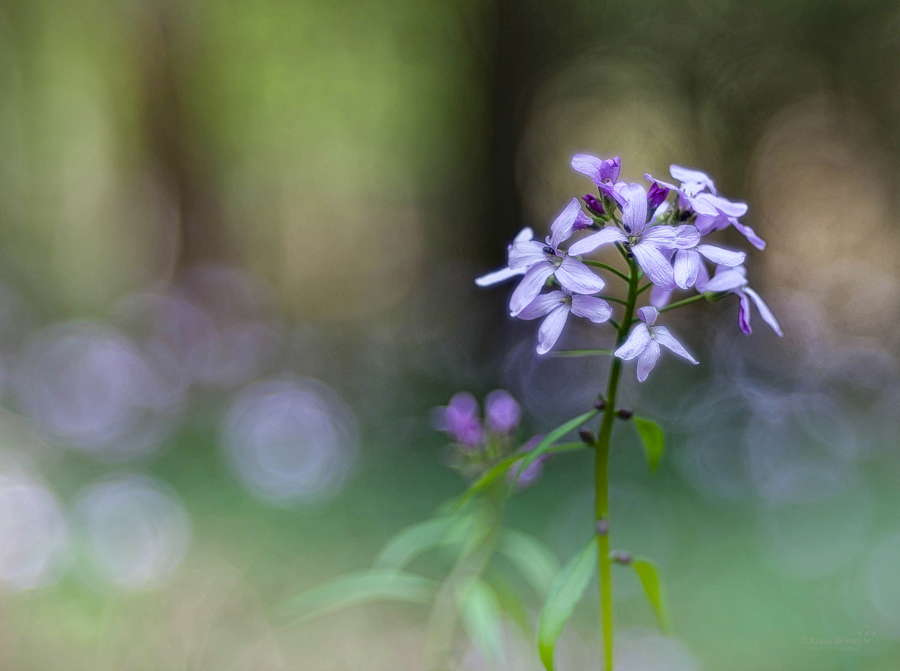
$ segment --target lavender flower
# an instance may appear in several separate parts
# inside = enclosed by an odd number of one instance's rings
[[[485,398],[485,418],[487,426],[492,432],[499,434],[509,434],[517,430],[521,417],[521,408],[517,401],[506,390],[498,389],[489,393]]]
[[[482,446],[484,435],[478,413],[479,409],[477,400],[470,392],[458,392],[451,399],[448,405],[437,409],[434,415],[433,424],[436,429],[445,433],[453,440],[461,445],[471,448],[478,448]]]
[[[673,352],[694,364],[699,364],[687,351],[670,333],[664,326],[654,326],[658,313],[657,309],[652,307],[644,307],[637,310],[638,315],[642,322],[633,329],[624,344],[615,351],[614,355],[624,360],[638,358],[637,377],[641,383],[645,380],[655,365],[660,355],[660,345],[664,346]]]
[[[551,226],[551,235],[546,238],[546,245],[534,240],[515,242],[509,252],[509,268],[513,271],[525,271],[524,277],[513,293],[510,300],[510,312],[512,316],[517,316],[537,297],[549,278],[554,276],[562,287],[578,294],[593,294],[603,289],[605,282],[582,263],[558,247],[569,238],[577,227],[590,223],[590,219],[581,211],[578,199],[573,199]]]
[[[561,291],[552,291],[538,296],[517,315],[521,319],[530,320],[546,316],[539,329],[537,354],[546,354],[555,344],[562,332],[570,312],[597,323],[603,323],[610,319],[612,312],[610,305],[604,300],[596,297],[574,294],[564,289]]]
[[[648,198],[646,190],[637,183],[624,185],[617,190],[622,200],[622,222],[625,233],[615,227],[607,227],[574,243],[569,249],[569,255],[581,255],[589,253],[604,245],[617,242],[623,244],[629,249],[648,278],[655,284],[664,288],[671,288],[675,286],[674,272],[663,250],[685,246],[695,246],[699,240],[699,234],[693,226],[685,226],[678,229],[667,226],[647,226]]]
[[[673,266],[675,282],[678,287],[685,289],[695,286],[702,264],[701,255],[714,263],[725,266],[738,266],[743,263],[746,257],[745,253],[728,250],[717,246],[706,244],[699,244],[693,247],[678,249],[675,253]]]
[[[620,202],[617,192],[619,186],[623,185],[623,182],[617,182],[621,165],[619,156],[612,159],[600,159],[594,156],[585,154],[578,154],[572,157],[571,167],[577,171],[590,177],[605,196]]]
[[[738,295],[740,300],[739,313],[739,327],[744,334],[749,336],[752,332],[750,321],[751,312],[750,307],[750,298],[755,303],[761,317],[773,330],[779,337],[783,336],[783,331],[774,315],[758,293],[748,286],[746,275],[746,269],[741,265],[734,267],[720,265],[711,279],[701,277],[698,281],[698,290],[713,292],[729,292]]]

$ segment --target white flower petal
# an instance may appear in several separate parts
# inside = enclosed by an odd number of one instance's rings
[[[671,334],[666,327],[660,326],[654,327],[652,333],[655,340],[676,354],[686,359],[694,364],[700,363],[692,357],[687,351]]]
[[[629,360],[638,356],[647,346],[651,339],[649,330],[645,324],[641,323],[636,325],[629,335],[625,343],[614,352],[615,356],[624,360]]]

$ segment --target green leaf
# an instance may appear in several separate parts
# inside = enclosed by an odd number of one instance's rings
[[[547,594],[554,580],[560,569],[559,561],[553,551],[537,538],[521,532],[510,529],[504,529],[499,540],[498,551],[508,558],[515,566],[536,592],[542,597]]]
[[[402,569],[421,554],[432,549],[463,542],[474,526],[474,519],[470,516],[448,516],[429,520],[412,525],[402,530],[389,540],[374,562],[375,568],[392,569]]]
[[[664,434],[660,426],[654,421],[645,417],[634,416],[632,420],[644,447],[645,452],[651,471],[655,471],[663,454],[665,447],[665,441]]]
[[[584,592],[597,565],[598,545],[596,537],[592,537],[588,543],[562,570],[555,578],[546,601],[541,611],[538,638],[540,656],[547,671],[553,671],[553,655],[556,642],[566,623]]]
[[[501,625],[501,609],[497,595],[491,587],[484,581],[474,576],[460,591],[458,598],[462,625],[466,632],[485,657],[490,669],[505,665],[505,655]]]
[[[663,585],[656,567],[652,561],[645,559],[634,559],[631,564],[640,579],[646,595],[653,608],[662,630],[667,631],[669,627],[669,621]]]
[[[282,608],[300,620],[306,620],[325,613],[356,605],[379,601],[399,601],[423,604],[429,604],[435,593],[437,585],[435,581],[413,574],[391,570],[375,569],[342,577],[335,581],[313,589],[289,600]]]
[[[533,449],[526,453],[520,464],[514,480],[517,481],[522,472],[539,457],[550,449],[555,442],[565,435],[579,427],[591,419],[599,414],[600,410],[594,409],[570,420],[547,434]]]

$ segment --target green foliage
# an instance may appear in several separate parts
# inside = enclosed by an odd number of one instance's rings
[[[644,417],[634,416],[632,420],[643,445],[647,460],[651,471],[655,471],[661,459],[665,449],[665,437],[662,429],[655,421]]]
[[[547,671],[553,671],[553,655],[556,642],[566,623],[584,592],[597,564],[598,546],[596,537],[592,537],[584,548],[574,557],[569,562],[555,578],[546,601],[541,611],[538,638],[540,656]]]
[[[539,540],[525,533],[509,529],[504,529],[501,534],[498,547],[498,551],[509,559],[533,588],[538,595],[543,596],[547,594],[560,568],[559,562],[552,550]]]
[[[437,585],[435,581],[416,575],[399,571],[382,569],[374,569],[347,576],[307,592],[288,601],[283,609],[299,620],[306,620],[325,613],[360,604],[382,601],[398,601],[425,604],[430,603],[435,593]]]
[[[587,422],[599,414],[600,410],[594,409],[568,421],[547,434],[533,449],[526,453],[517,471],[515,479],[517,481],[520,475],[539,457],[550,449],[554,443],[564,436]]]
[[[475,576],[460,591],[458,599],[461,621],[466,633],[484,655],[489,664],[489,669],[506,665],[501,626],[501,607],[499,598],[491,586]]]
[[[647,559],[634,559],[631,564],[640,579],[646,595],[653,608],[661,628],[666,632],[669,627],[669,621],[663,585],[656,567],[653,562]]]
[[[412,525],[398,532],[384,547],[374,562],[376,568],[401,570],[420,555],[430,550],[464,542],[474,529],[476,522],[472,515],[460,516],[456,515],[433,519]]]

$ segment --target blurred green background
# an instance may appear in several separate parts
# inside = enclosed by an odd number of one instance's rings
[[[767,297],[787,333],[781,341],[760,324],[749,339],[738,333],[735,303],[723,301],[673,314],[672,327],[702,360],[696,369],[665,359],[643,387],[627,382],[624,403],[660,420],[670,434],[669,450],[658,473],[649,475],[632,432],[620,426],[612,458],[612,544],[657,558],[668,583],[674,634],[664,637],[628,574],[616,585],[619,668],[649,670],[896,670],[900,664],[900,370],[900,227],[900,10],[896,2],[687,0],[670,2],[385,1],[3,0],[0,10],[0,664],[3,670],[394,670],[423,668],[424,608],[395,604],[362,606],[297,625],[278,608],[289,596],[370,564],[379,547],[401,527],[429,516],[465,485],[447,466],[447,441],[429,427],[429,412],[459,390],[509,389],[525,408],[524,438],[582,412],[605,384],[605,361],[537,358],[534,324],[506,319],[508,289],[476,290],[474,277],[503,263],[507,243],[524,224],[542,233],[567,201],[592,189],[567,163],[574,152],[622,156],[625,179],[665,174],[671,162],[706,169],[727,196],[750,203],[748,221],[770,245],[749,255],[750,282]],[[512,500],[507,523],[544,539],[565,562],[591,531],[590,455],[578,453],[548,462],[542,482]],[[560,669],[597,668],[596,606],[587,598],[560,643]],[[509,630],[509,669],[539,669],[532,642]],[[596,346],[599,330],[572,328],[562,346]],[[458,669],[488,668],[459,640]],[[845,650],[820,649],[812,640],[865,638]]]

